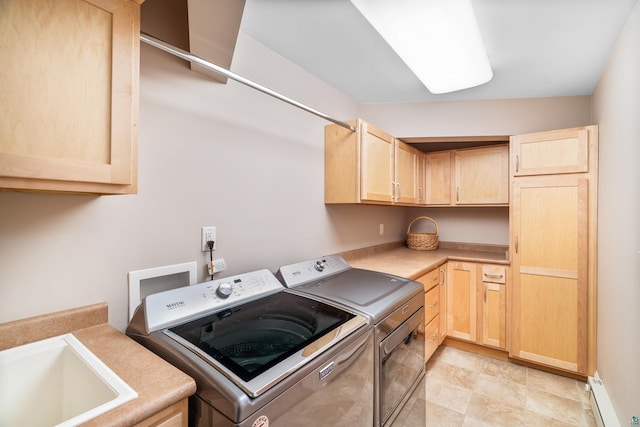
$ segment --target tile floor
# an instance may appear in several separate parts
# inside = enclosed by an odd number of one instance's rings
[[[596,426],[584,383],[575,380],[514,364],[497,360],[449,347],[441,347],[427,364],[425,387],[417,391],[416,398],[425,400],[426,412],[426,426],[489,426],[493,427],[534,426]],[[410,410],[398,417],[399,424],[415,426],[416,413]]]

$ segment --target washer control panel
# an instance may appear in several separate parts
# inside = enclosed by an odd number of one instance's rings
[[[149,295],[143,301],[145,312],[146,328],[148,333],[175,325],[204,315],[228,307],[284,290],[283,286],[269,270],[264,269],[238,275],[174,289]]]
[[[309,260],[281,267],[276,275],[287,288],[293,288],[335,274],[345,271],[351,268],[349,264],[339,255],[329,255],[317,259]]]

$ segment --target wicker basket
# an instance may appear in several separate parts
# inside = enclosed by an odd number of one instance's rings
[[[419,250],[433,250],[437,249],[439,243],[438,236],[438,225],[432,218],[425,216],[420,216],[410,222],[407,229],[407,245],[410,249]],[[435,227],[435,233],[411,233],[411,227],[417,220],[425,219],[431,221]]]

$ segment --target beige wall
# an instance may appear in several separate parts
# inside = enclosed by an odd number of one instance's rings
[[[632,415],[640,416],[640,185],[640,69],[640,4],[638,2],[627,24],[593,95],[593,121],[599,124],[599,158],[598,249],[599,264],[598,287],[597,370],[605,385],[621,424],[629,426]]]
[[[498,100],[392,104],[367,104],[360,107],[360,116],[399,137],[509,135],[579,126],[591,124],[591,96],[586,96],[525,99],[506,99]],[[430,216],[438,222],[440,240],[446,241],[486,243],[508,245],[508,208],[411,208],[406,210],[406,219],[407,223],[417,216],[422,215]]]
[[[205,280],[207,254],[200,251],[200,226],[217,226],[218,257],[225,257],[229,275],[266,267],[275,271],[278,266],[325,254],[399,240],[403,235],[404,210],[387,207],[347,206],[325,207],[323,203],[323,136],[325,121],[235,82],[219,85],[189,70],[183,62],[144,44],[141,49],[141,93],[139,167],[139,195],[94,197],[94,196],[0,193],[0,322],[107,300],[111,323],[122,330],[126,326],[128,302],[128,271],[191,261],[199,262],[199,280]],[[347,118],[356,116],[357,106],[352,100],[241,34],[232,67],[235,71],[329,114]],[[379,223],[385,223],[385,236],[379,236]]]
[[[393,104],[367,104],[360,107],[360,115],[397,137],[445,136],[491,135],[509,135],[586,125],[590,124],[590,115],[591,103],[590,96],[576,96],[523,99],[514,99]]]
[[[153,48],[141,46],[141,69],[139,194],[128,196],[92,196],[10,193],[0,193],[0,322],[7,321],[107,300],[111,324],[124,330],[127,320],[129,271],[191,261],[199,262],[198,280],[204,280],[207,254],[199,251],[200,226],[217,226],[217,257],[224,257],[229,268],[225,275],[261,268],[276,270],[278,266],[325,254],[404,239],[407,221],[422,209],[367,206],[324,206],[323,201],[323,120],[234,82],[221,86],[189,70],[183,62]],[[362,106],[240,33],[232,70],[335,117],[346,119],[361,115],[396,135],[502,134],[587,124],[589,97],[484,102]],[[441,240],[506,244],[508,233],[506,208],[425,210],[441,223]],[[385,224],[385,235],[379,236],[379,223]]]

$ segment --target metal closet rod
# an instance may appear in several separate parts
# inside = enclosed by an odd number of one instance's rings
[[[355,127],[349,124],[331,117],[325,114],[261,85],[205,60],[184,50],[167,43],[141,31],[140,38],[141,41],[171,54],[180,58],[199,65],[207,69],[255,89],[264,93],[308,112],[329,121],[355,132]]]

